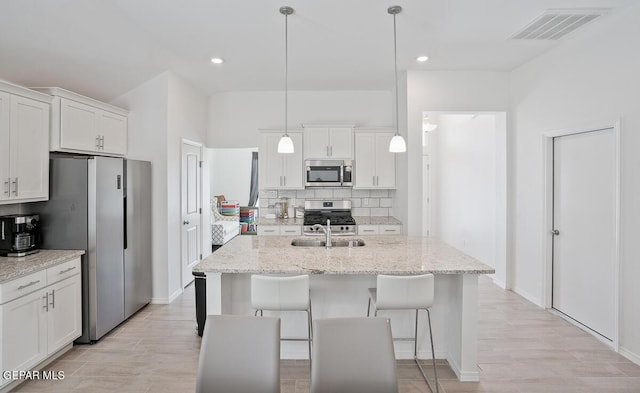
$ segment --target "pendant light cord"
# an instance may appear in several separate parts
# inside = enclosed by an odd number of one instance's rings
[[[396,15],[394,12],[393,16],[394,38],[394,64],[395,86],[395,92],[396,100],[395,98],[396,121],[396,135],[399,135],[399,118],[398,95],[398,82],[397,59],[397,50],[396,27]]]
[[[288,136],[287,120],[288,116],[288,14],[285,14],[285,117],[284,121],[285,127],[285,136]]]

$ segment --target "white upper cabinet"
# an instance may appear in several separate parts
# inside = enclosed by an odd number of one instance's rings
[[[262,189],[304,189],[303,174],[303,137],[301,131],[287,131],[294,144],[294,153],[290,154],[277,153],[278,142],[284,133],[283,131],[260,131],[259,158],[259,187]]]
[[[0,204],[48,200],[49,162],[49,141],[51,97],[11,84],[0,82]]]
[[[353,145],[354,125],[322,126],[304,124],[304,159],[353,159]]]
[[[53,95],[53,102],[51,138],[51,151],[74,152],[114,156],[124,156],[127,152],[127,117],[128,113],[126,110],[79,95],[60,88],[37,88],[37,90]]]
[[[354,166],[355,177],[354,188],[360,188],[373,189],[377,188],[386,189],[394,189],[396,186],[396,162],[395,153],[390,153],[388,149],[389,143],[394,134],[392,130],[357,130],[355,133],[355,167]]]

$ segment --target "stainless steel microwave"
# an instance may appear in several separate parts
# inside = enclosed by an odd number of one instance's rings
[[[305,160],[305,187],[353,187],[353,160]]]

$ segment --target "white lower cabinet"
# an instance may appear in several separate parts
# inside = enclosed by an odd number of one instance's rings
[[[79,337],[82,332],[80,258],[4,283],[0,285],[0,335],[1,349],[0,368],[4,371],[28,371],[50,356]],[[3,377],[0,386],[11,382]]]
[[[265,236],[300,236],[302,233],[302,229],[301,225],[258,225],[258,235]]]
[[[401,230],[401,225],[390,224],[392,225],[358,225],[357,228],[358,235],[400,235],[402,231]]]

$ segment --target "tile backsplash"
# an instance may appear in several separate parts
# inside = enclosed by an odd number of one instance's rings
[[[288,198],[289,202],[289,206],[299,207],[304,207],[305,200],[351,200],[352,204],[352,216],[393,216],[393,208],[395,196],[395,190],[356,190],[341,188],[320,188],[316,189],[294,190],[278,190],[276,198],[273,191],[265,192],[261,192],[259,204],[260,208],[260,216],[264,217],[268,213],[274,213],[273,205],[282,198]]]

